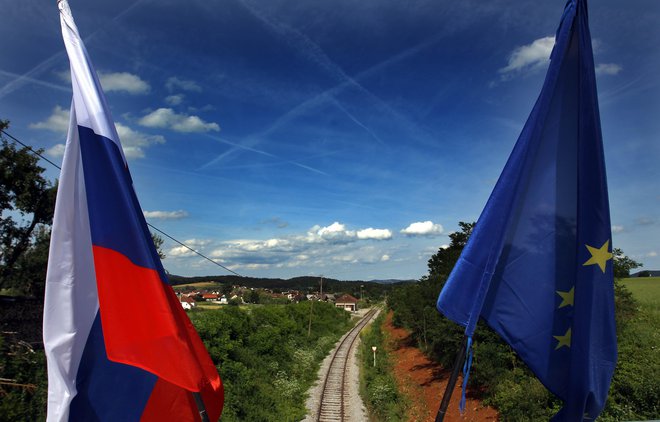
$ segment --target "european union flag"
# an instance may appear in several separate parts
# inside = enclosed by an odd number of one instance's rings
[[[564,401],[564,406],[554,419],[575,421],[593,419],[600,414],[605,404],[617,356],[614,309],[610,219],[593,59],[586,0],[569,0],[556,35],[556,42],[543,88],[529,118],[460,258],[438,298],[437,307],[440,312],[466,328],[466,335],[471,338],[479,317],[483,318],[519,355],[547,388]]]

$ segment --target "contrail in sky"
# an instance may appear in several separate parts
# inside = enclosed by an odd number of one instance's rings
[[[329,100],[342,91],[349,87],[354,87],[368,96],[378,105],[382,107],[410,128],[417,129],[416,124],[395,110],[380,98],[368,90],[357,81],[371,76],[390,66],[414,55],[436,43],[445,35],[438,34],[385,60],[366,70],[361,72],[354,77],[347,75],[342,68],[329,58],[322,49],[305,35],[297,30],[280,23],[273,21],[250,5],[245,0],[241,0],[242,4],[259,19],[288,41],[296,46],[298,50],[302,50],[310,60],[319,64],[328,71],[340,81],[338,85],[298,105],[281,117],[274,123],[274,127],[279,127],[285,122],[305,112],[309,108]]]
[[[361,122],[352,114],[344,107],[341,104],[338,100],[334,99],[333,101],[334,105],[342,111],[356,124],[361,127],[366,131],[381,145],[385,145],[385,143],[368,127]]]
[[[282,37],[298,51],[302,51],[309,60],[316,63],[340,81],[337,85],[307,100],[291,109],[274,121],[272,125],[264,130],[247,138],[248,145],[251,147],[273,132],[309,110],[331,101],[336,102],[335,96],[349,87],[354,87],[366,95],[379,106],[387,111],[410,130],[417,132],[421,131],[416,124],[393,109],[385,102],[362,86],[357,80],[377,73],[384,68],[414,55],[437,42],[440,36],[434,37],[417,45],[405,50],[362,72],[354,78],[347,75],[342,68],[329,58],[318,45],[301,32],[271,19],[246,1],[241,0],[241,4],[258,19]],[[383,142],[374,132],[343,107],[338,107],[354,122],[363,128],[378,141],[382,144]],[[227,155],[226,151],[220,156],[200,167],[205,168],[218,162]],[[235,148],[242,148],[238,144]]]
[[[65,60],[66,54],[65,49],[53,55],[26,72],[22,75],[18,75],[0,70],[3,74],[16,78],[0,88],[0,99],[9,94],[15,91],[28,83],[34,83],[51,88],[59,90],[63,89],[61,86],[42,81],[35,77],[39,75],[61,61]],[[99,33],[112,24],[116,22],[124,16],[129,13],[141,3],[146,0],[138,0],[103,25],[87,37],[83,38],[83,42],[87,44]],[[64,89],[69,92],[72,89]]]

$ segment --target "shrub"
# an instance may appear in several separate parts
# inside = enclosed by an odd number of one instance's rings
[[[391,369],[392,367],[385,343],[385,339],[382,330],[382,325],[384,321],[384,312],[370,326],[364,329],[361,335],[361,341],[359,351],[360,360],[362,365],[360,392],[370,413],[376,420],[399,421],[406,420],[406,404],[399,391]],[[373,365],[373,357],[372,346],[377,346],[376,366]]]

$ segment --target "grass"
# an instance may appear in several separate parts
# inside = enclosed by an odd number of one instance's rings
[[[624,285],[629,289],[638,303],[638,311],[632,320],[628,322],[618,337],[618,349],[619,355],[617,369],[615,373],[605,416],[598,419],[604,422],[627,420],[638,420],[657,419],[660,414],[660,383],[656,380],[660,379],[660,332],[657,327],[660,327],[660,277],[653,278],[630,278],[622,280]]]
[[[392,368],[393,364],[392,357],[388,354],[385,346],[386,336],[383,330],[386,312],[382,312],[371,325],[367,326],[361,333],[360,356],[361,363],[360,380],[360,393],[368,409],[370,416],[369,420],[380,421],[389,421],[394,422],[405,421],[408,404],[406,399],[399,390]],[[377,347],[376,367],[373,366],[372,345]]]
[[[622,280],[624,285],[630,290],[634,297],[642,306],[651,310],[655,310],[655,312],[660,312],[660,277],[650,277],[646,278],[629,278]]]
[[[201,302],[201,301],[196,303],[196,307],[199,308],[213,309],[217,309],[221,307],[228,306],[227,304],[222,304],[219,302]]]
[[[186,287],[192,287],[200,289],[213,289],[215,288],[220,289],[223,285],[222,283],[214,282],[196,282],[198,283],[179,284],[172,287],[176,290],[180,290]]]

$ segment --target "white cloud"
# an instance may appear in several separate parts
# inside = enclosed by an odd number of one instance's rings
[[[186,217],[189,215],[187,211],[183,210],[179,210],[177,211],[143,211],[144,216],[147,218],[167,220],[176,219],[181,219]]]
[[[380,229],[369,228],[357,231],[357,239],[365,239],[386,240],[392,238],[392,232],[387,229]]]
[[[342,242],[346,243],[358,240],[389,240],[392,236],[392,232],[388,229],[380,229],[368,228],[355,231],[356,230],[347,230],[345,225],[338,222],[335,222],[329,226],[321,227],[317,225],[311,228],[307,234],[307,239],[311,242],[326,241],[335,243]]]
[[[124,153],[127,158],[143,158],[145,155],[144,149],[155,144],[161,144],[165,142],[165,137],[158,135],[149,135],[135,130],[120,123],[116,123],[115,126],[121,142]],[[66,134],[68,130],[70,111],[59,106],[56,106],[51,115],[44,121],[31,124],[29,128],[50,130],[59,133]],[[54,157],[62,156],[64,151],[64,146],[59,144],[50,148],[47,153]]]
[[[624,232],[624,227],[620,225],[612,225],[611,228],[612,233],[619,233]]]
[[[345,262],[371,264],[387,261],[390,257],[372,243],[366,244],[361,240],[386,240],[392,236],[392,231],[385,229],[376,229],[370,228],[356,231],[347,229],[345,225],[339,222],[323,227],[316,225],[308,230],[306,234],[262,240],[246,239],[239,239],[223,242],[210,251],[209,256],[218,260],[226,265],[248,268],[248,265],[270,266],[274,268],[287,267],[291,268],[302,266],[321,268],[327,266],[331,262]]]
[[[195,92],[201,92],[202,88],[195,82],[191,80],[186,80],[180,79],[176,77],[169,77],[166,83],[166,87],[169,91],[173,91],[179,89],[186,91]]]
[[[652,225],[655,224],[655,220],[647,217],[640,217],[636,219],[636,223],[639,225],[644,226]]]
[[[29,127],[33,129],[43,129],[52,131],[60,133],[67,133],[69,125],[69,115],[70,113],[68,109],[64,109],[58,105],[54,109],[52,114],[44,121],[36,123],[30,124]]]
[[[444,229],[441,224],[435,224],[431,221],[425,221],[423,222],[416,222],[411,224],[400,232],[407,236],[423,236],[432,237],[437,236],[443,233]]]
[[[183,246],[178,246],[172,248],[166,252],[166,256],[172,258],[190,256],[197,256],[194,252],[187,248]]]
[[[172,95],[168,96],[165,98],[165,102],[169,105],[174,106],[181,104],[183,100],[184,96],[183,94],[179,94],[177,95]]]
[[[118,92],[123,91],[132,94],[144,94],[150,92],[150,85],[138,76],[126,72],[108,73],[99,72],[98,75],[102,86],[105,92],[119,91]]]
[[[535,70],[544,66],[549,62],[549,58],[555,43],[554,36],[549,36],[532,41],[531,44],[518,47],[510,54],[507,66],[497,71],[504,76],[516,72],[528,71]]]
[[[184,133],[197,132],[220,131],[220,126],[216,123],[210,122],[205,122],[197,116],[191,116],[184,114],[177,114],[170,108],[160,108],[139,119],[138,123],[143,126],[154,128],[168,128],[175,131]]]
[[[169,257],[175,258],[178,257],[197,256],[194,252],[184,246],[177,246],[170,249],[166,254]],[[212,241],[205,239],[189,239],[182,242],[188,247],[198,251],[202,248],[210,244]]]
[[[347,232],[344,225],[338,222],[335,222],[329,226],[320,228],[317,230],[317,234],[322,237],[330,237],[334,236],[338,234],[343,234]]]
[[[115,125],[121,142],[124,153],[127,158],[142,158],[145,156],[144,149],[154,144],[161,144],[165,142],[165,137],[158,135],[150,135],[139,132],[132,129],[131,128],[120,123],[116,123]]]
[[[317,225],[313,226],[308,232],[305,240],[310,243],[326,242],[337,243],[347,243],[355,241],[356,234],[355,231],[347,230],[344,224],[337,222],[335,222],[329,226],[323,227]]]
[[[647,252],[646,257],[650,258],[659,256],[657,255],[659,254],[655,251],[652,251],[648,253]]]
[[[45,153],[50,156],[55,158],[59,158],[63,157],[65,149],[65,145],[63,144],[57,144],[52,147],[46,150]]]
[[[596,66],[595,71],[597,75],[616,75],[623,69],[620,65],[612,63],[601,63]]]

